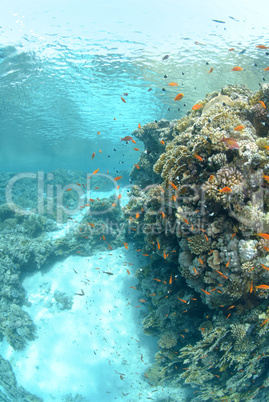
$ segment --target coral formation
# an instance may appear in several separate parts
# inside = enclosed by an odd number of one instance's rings
[[[244,85],[229,85],[220,91],[208,95],[200,102],[204,107],[198,111],[191,111],[172,126],[172,138],[166,142],[166,147],[155,162],[151,161],[151,167],[162,180],[155,188],[133,192],[124,212],[127,219],[135,216],[137,209],[147,206],[139,217],[131,222],[137,230],[129,236],[143,252],[150,255],[152,261],[137,274],[141,289],[148,297],[149,315],[143,321],[145,332],[159,338],[155,365],[147,371],[148,379],[156,384],[168,382],[175,386],[185,382],[197,388],[197,395],[191,400],[246,401],[257,396],[262,399],[268,383],[267,377],[269,308],[268,304],[269,294],[269,242],[264,234],[269,233],[269,170],[268,113],[261,101],[266,104],[269,94],[269,84],[262,84],[255,94]],[[231,139],[227,143],[222,139]]]

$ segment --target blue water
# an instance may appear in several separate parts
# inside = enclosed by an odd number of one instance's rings
[[[263,1],[253,3],[244,1],[207,2],[194,1],[187,5],[182,1],[157,2],[123,1],[78,2],[28,1],[17,1],[11,5],[4,0],[0,18],[1,34],[0,57],[0,90],[1,108],[0,171],[32,171],[65,168],[92,170],[101,164],[108,169],[115,167],[129,169],[137,159],[137,154],[120,141],[120,137],[131,134],[138,125],[165,118],[170,120],[182,117],[197,100],[227,84],[246,84],[254,91],[267,73],[262,70],[269,65],[268,52],[255,48],[257,44],[266,44],[266,17],[269,6]],[[239,74],[231,72],[231,66],[242,65],[246,70]],[[184,100],[176,103],[173,99],[178,92],[184,92]],[[102,153],[97,160],[91,161],[91,154],[101,149]],[[167,86],[172,80],[180,85],[176,88]],[[121,99],[124,93],[129,93],[124,104]],[[215,68],[212,74],[207,74],[211,67]],[[232,53],[227,50],[232,47],[236,48]],[[213,22],[213,18],[226,23]],[[161,60],[165,55],[169,55],[169,59]]]

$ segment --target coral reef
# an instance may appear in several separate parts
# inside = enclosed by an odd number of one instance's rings
[[[145,332],[158,337],[159,350],[156,355],[156,362],[147,372],[148,379],[155,384],[162,384],[166,381],[176,387],[185,382],[196,388],[197,393],[191,400],[248,401],[258,395],[259,401],[263,398],[268,387],[267,370],[268,359],[269,291],[269,243],[267,239],[269,231],[269,152],[267,112],[262,102],[268,107],[269,85],[263,83],[255,94],[245,86],[229,85],[220,91],[208,95],[200,103],[204,106],[198,111],[191,111],[172,126],[172,138],[165,143],[165,149],[156,161],[151,160],[151,168],[162,179],[157,186],[142,190],[135,188],[131,194],[130,201],[124,209],[124,214],[135,231],[127,231],[130,237],[143,252],[150,256],[150,263],[137,273],[141,290],[148,298],[149,314],[143,321]]]

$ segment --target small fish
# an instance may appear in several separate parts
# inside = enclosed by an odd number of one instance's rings
[[[193,110],[198,110],[204,106],[200,104],[197,104],[193,106],[192,109]]]
[[[251,281],[250,289],[250,293],[252,293],[253,289],[253,281]]]
[[[265,233],[261,233],[261,232],[257,234],[259,236],[267,240],[269,240],[269,234]]]
[[[257,45],[256,48],[263,49],[269,49],[269,47],[268,47],[264,45]]]
[[[169,57],[168,53],[167,55],[166,55],[161,59],[163,60],[167,60]]]
[[[140,216],[139,212],[138,214],[137,212],[135,216],[136,218],[137,220]]]
[[[214,68],[212,66],[211,68],[208,72],[209,74],[212,73],[212,72]]]
[[[124,96],[128,96],[128,93],[123,93]]]
[[[210,182],[212,182],[215,176],[213,175],[211,175],[208,180]]]
[[[229,260],[226,264],[226,268],[228,268],[230,263],[230,258]]]
[[[206,45],[197,41],[193,42],[197,45],[199,45],[206,46]]]
[[[268,322],[269,318],[265,320],[260,326],[262,326],[266,324]]]
[[[200,156],[196,154],[194,154],[194,156],[197,160],[202,161],[203,161],[203,158]]]
[[[231,193],[232,191],[233,190],[229,187],[224,187],[221,189],[219,189],[219,192],[222,193]]]
[[[98,174],[99,169],[100,168],[96,169],[93,173],[94,176],[97,172]]]
[[[240,147],[237,142],[236,142],[234,138],[224,138],[224,135],[223,137],[220,141],[226,142],[225,143],[228,147],[230,149],[240,149]]]
[[[269,247],[265,246],[263,246],[264,250],[268,252],[269,251]]]
[[[153,90],[151,89],[153,88],[150,88],[149,87],[148,92]]]
[[[81,289],[81,293],[75,293],[75,295],[84,296],[85,294],[83,290],[84,289]]]
[[[134,142],[132,141],[134,141],[132,137],[130,136],[126,136],[122,138],[121,137],[121,141],[124,141],[128,143],[130,141]]]
[[[179,85],[178,84],[174,82],[172,82],[167,85],[172,86],[174,87]]]
[[[137,301],[143,302],[141,303],[145,303],[148,302],[144,299],[140,299]]]
[[[236,66],[237,67],[233,67],[232,70],[233,71],[241,71],[244,69],[242,67]]]
[[[163,140],[161,140],[160,143],[162,145],[164,145],[165,144]]]
[[[92,157],[93,160],[95,156],[95,152],[93,152]]]
[[[116,181],[120,180],[122,177],[123,176],[118,176],[116,177],[112,180]]]
[[[266,109],[266,106],[264,102],[263,101],[259,101],[259,102],[262,106],[262,107]]]
[[[121,199],[121,194],[119,194],[117,198],[117,199]]]
[[[122,96],[121,99],[125,104],[126,102],[126,101]]]
[[[181,299],[178,297],[177,297],[181,302],[188,303],[186,300],[182,299]]]
[[[242,131],[245,127],[242,125],[237,126],[235,129],[234,127],[234,131]]]
[[[100,132],[98,130],[97,134],[100,135]]]
[[[231,239],[231,241],[236,234],[236,232],[232,234]]]
[[[172,187],[176,190],[178,190],[177,186],[171,182],[169,182]]]
[[[138,169],[140,169],[139,165],[135,164],[133,165]]]
[[[264,71],[269,71],[269,67],[265,67],[267,68],[264,68]]]
[[[262,268],[263,268],[269,271],[269,267],[268,267],[261,263]]]
[[[263,177],[269,184],[269,176],[267,175],[263,175]]]
[[[210,292],[206,291],[205,290],[201,288],[201,289],[205,294],[210,295],[211,295]]]
[[[233,48],[229,48],[231,49],[228,49],[228,51],[232,51],[236,49]]]
[[[159,279],[154,278],[152,279],[158,282],[161,282],[161,280]]]
[[[240,55],[245,53],[246,51],[246,49],[244,49],[238,53]]]
[[[202,266],[203,264],[203,263],[202,259],[198,258],[198,260],[201,264]]]
[[[157,246],[160,251],[160,244],[158,240],[157,241]]]
[[[257,286],[255,286],[257,290],[258,289],[269,289],[269,286],[264,284]]]
[[[225,22],[226,21],[212,19],[212,21],[217,22],[215,23],[220,23],[224,24]]]
[[[135,151],[139,151],[139,149],[137,148],[133,148]]]
[[[102,272],[108,275],[115,275],[111,272],[105,271]]]
[[[126,272],[127,270],[128,275],[130,275],[130,272],[127,268]]]
[[[181,93],[177,95],[176,96],[174,99],[176,101],[178,101],[182,99],[184,95],[182,94],[184,93]]]
[[[172,273],[169,280],[169,283],[171,286],[172,282]]]
[[[73,189],[69,188],[66,190],[67,192],[72,190]]]

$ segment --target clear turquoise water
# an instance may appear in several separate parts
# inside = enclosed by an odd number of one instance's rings
[[[206,2],[194,1],[187,5],[182,1],[156,2],[124,1],[76,2],[18,1],[12,4],[4,0],[0,18],[1,34],[0,61],[1,134],[0,143],[0,171],[26,171],[49,170],[61,167],[85,170],[95,169],[100,164],[111,170],[116,165],[123,169],[129,169],[137,159],[137,155],[120,142],[120,137],[131,134],[138,125],[165,118],[170,120],[182,117],[199,99],[229,83],[246,84],[253,90],[258,89],[259,82],[266,78],[263,68],[269,65],[268,52],[256,48],[256,44],[266,44],[266,14],[269,8],[264,1],[255,2],[255,6],[249,1]],[[245,71],[238,73],[231,72],[231,68],[236,65],[244,66]],[[173,99],[178,92],[184,92],[184,100],[176,103]],[[98,160],[91,161],[91,153],[102,149]],[[178,82],[179,86],[173,89],[167,85],[172,81]],[[126,104],[121,101],[122,93],[127,93]],[[210,67],[214,67],[213,74],[208,74]],[[221,20],[226,23],[216,23],[212,19]],[[236,48],[232,53],[227,50],[232,47]],[[161,60],[168,53],[169,59]],[[238,53],[246,48],[245,54]],[[195,41],[206,45],[196,45]]]

